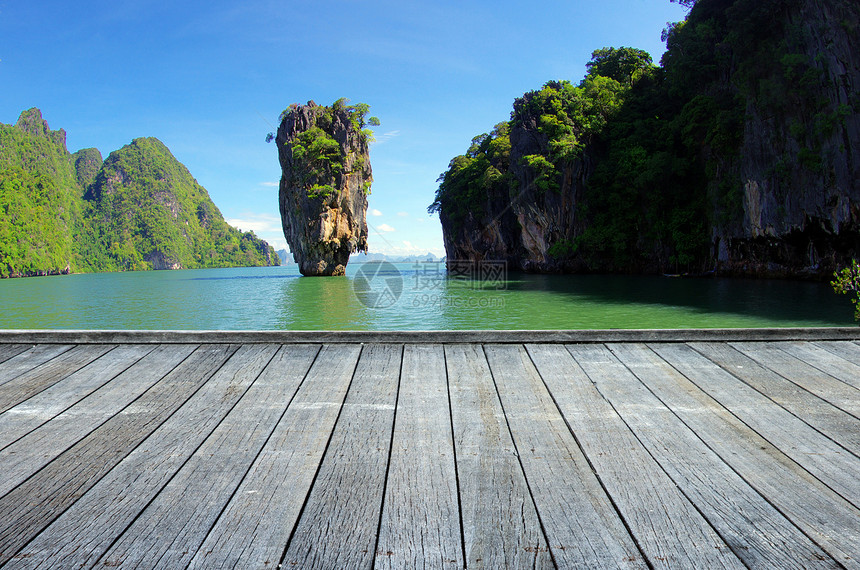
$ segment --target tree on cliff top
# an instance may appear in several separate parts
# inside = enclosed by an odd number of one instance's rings
[[[334,102],[328,109],[332,111],[344,110],[349,113],[351,120],[356,128],[368,142],[373,142],[373,132],[365,127],[370,126],[376,127],[380,126],[381,122],[379,118],[375,116],[370,117],[365,120],[366,115],[371,107],[367,104],[363,103],[358,103],[354,105],[348,105],[349,99],[342,97]],[[293,103],[286,109],[281,114],[278,122],[282,122],[287,115],[293,110],[298,109],[298,103]],[[269,144],[275,137],[275,132],[268,132],[265,141]],[[309,101],[309,106],[314,102]]]
[[[353,150],[342,148],[332,132],[334,122],[347,120],[364,145],[373,141],[373,132],[365,126],[377,126],[381,123],[377,117],[365,118],[371,106],[363,103],[348,106],[348,99],[340,98],[328,107],[316,105],[309,101],[308,107],[312,107],[315,113],[312,126],[299,134],[289,144],[297,174],[301,183],[307,190],[308,198],[329,198],[337,192],[338,180],[341,176],[349,174],[347,164],[351,165],[352,171],[364,169],[364,160],[360,157],[350,161],[348,156],[353,154]],[[298,109],[298,105],[293,104],[280,115],[282,123],[292,112]],[[362,188],[366,194],[371,190],[368,184]],[[270,132],[265,140],[270,141],[275,137]]]
[[[593,51],[591,61],[586,64],[586,68],[588,77],[602,76],[610,78],[623,84],[629,86],[647,70],[654,68],[653,61],[650,55],[645,50],[627,47],[614,48],[610,47]]]

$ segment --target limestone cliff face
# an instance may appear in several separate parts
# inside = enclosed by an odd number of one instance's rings
[[[320,106],[310,102],[306,105],[293,105],[283,116],[276,137],[282,174],[279,192],[279,201],[283,231],[301,273],[308,276],[344,275],[350,254],[357,251],[367,251],[367,196],[372,178],[367,138],[362,132],[362,119],[353,108],[336,104],[331,107]]]
[[[546,133],[555,130],[551,108],[533,114],[528,94],[515,103],[505,164],[479,139],[465,156],[454,158],[430,209],[439,213],[449,259],[506,260],[510,269],[541,272],[613,271],[663,273],[707,273],[750,276],[831,278],[834,270],[860,255],[860,91],[860,4],[854,0],[697,0],[686,22],[669,33],[669,49],[659,70],[628,93],[618,113],[608,116],[606,127],[588,134],[587,122],[576,125],[573,134],[583,148],[575,159],[557,160],[558,138],[549,141]]]
[[[779,276],[827,276],[860,252],[860,106],[860,51],[855,37],[860,30],[860,5],[850,0],[802,1],[787,2],[785,7],[774,14],[783,45],[781,61],[774,61],[771,73],[760,73],[739,84],[745,95],[746,109],[742,146],[730,169],[714,181],[718,184],[727,177],[736,177],[742,193],[743,219],[714,229],[714,240],[718,247],[718,268],[722,273]],[[767,86],[780,83],[777,79],[788,82],[781,101],[768,96]]]
[[[517,120],[512,122],[509,133],[510,155],[504,157],[504,164],[494,159],[494,167],[507,175],[506,183],[489,189],[481,207],[469,215],[462,224],[453,223],[443,207],[439,212],[448,259],[478,262],[485,260],[506,262],[509,269],[529,272],[552,273],[576,270],[579,266],[566,257],[554,255],[552,248],[558,244],[573,243],[578,225],[577,206],[590,170],[590,159],[587,155],[562,165],[555,181],[558,187],[548,190],[539,186],[540,173],[526,162],[523,157],[549,154],[549,138],[538,128],[538,116],[527,111],[528,101],[533,94],[527,94],[515,103],[514,110]]]

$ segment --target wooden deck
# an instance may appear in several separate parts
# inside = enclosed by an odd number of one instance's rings
[[[0,334],[0,568],[16,568],[522,568],[860,568],[860,334],[845,331],[782,337],[677,333],[685,342],[633,333],[583,336],[487,334],[493,342],[456,342],[470,336],[387,337],[312,333],[279,343],[276,336],[208,336],[141,334],[113,342],[100,335]]]

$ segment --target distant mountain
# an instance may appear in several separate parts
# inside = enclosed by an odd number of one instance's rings
[[[398,256],[391,256],[379,253],[354,254],[355,261],[361,262],[376,261],[386,261],[400,263],[413,262],[440,262],[445,259],[436,256],[430,252],[426,254],[422,255]]]
[[[280,260],[272,247],[251,232],[243,232],[227,224],[206,191],[160,141],[154,138],[136,139],[104,160],[97,149],[84,149],[72,154],[67,151],[65,130],[51,131],[37,108],[23,112],[15,126],[0,124],[0,277],[39,275],[78,272],[242,266],[278,265]]]
[[[386,261],[394,263],[436,262],[443,262],[445,258],[440,258],[429,252],[424,255],[400,256],[393,256],[380,253],[353,253],[350,258],[350,261],[361,263],[373,261]],[[281,265],[285,265],[293,263],[292,254],[286,249],[281,249],[276,252],[281,260]]]

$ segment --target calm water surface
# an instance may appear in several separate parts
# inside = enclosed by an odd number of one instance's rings
[[[438,264],[365,264],[352,259],[346,277],[302,278],[293,264],[283,267],[110,273],[0,280],[0,329],[188,329],[211,330],[390,330],[667,328],[853,326],[853,310],[847,297],[835,295],[827,284],[764,280],[686,279],[659,277],[510,275],[504,281],[445,279]]]

